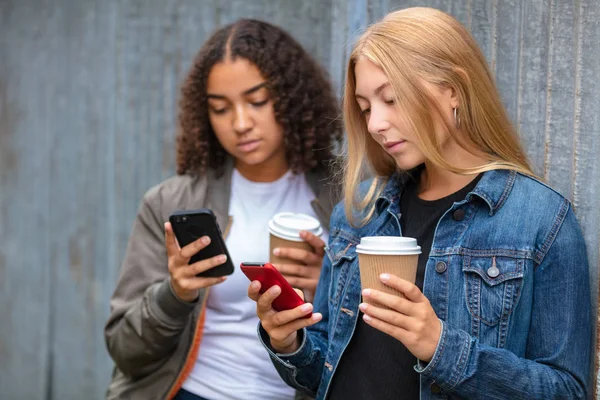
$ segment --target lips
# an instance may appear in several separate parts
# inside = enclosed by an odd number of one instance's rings
[[[251,152],[255,150],[259,147],[261,140],[262,139],[257,139],[253,140],[248,140],[241,142],[237,144],[237,148],[241,151],[245,153]]]
[[[400,140],[402,141],[386,142],[384,145],[386,148],[387,149],[393,148],[395,146],[402,143],[407,142],[404,140]]]
[[[405,143],[406,143],[406,140],[402,140],[398,141],[386,142],[384,145],[385,149],[390,153],[392,153],[400,151]]]

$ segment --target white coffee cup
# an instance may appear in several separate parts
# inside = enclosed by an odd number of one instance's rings
[[[270,234],[289,241],[303,241],[300,237],[300,231],[307,231],[312,233],[317,236],[320,236],[323,232],[320,222],[315,218],[306,214],[289,212],[283,212],[277,214],[269,221],[268,226]]]
[[[363,237],[356,248],[356,252],[360,254],[383,255],[416,255],[421,254],[421,248],[417,244],[417,239],[407,237],[385,236],[375,236],[373,237]]]
[[[323,232],[320,222],[315,218],[306,214],[289,212],[283,212],[277,214],[269,221],[268,226],[270,237],[270,262],[276,264],[282,263],[289,264],[301,264],[301,262],[294,260],[281,258],[273,254],[273,250],[280,247],[293,248],[298,248],[313,252],[314,250],[311,245],[303,240],[300,236],[300,231],[307,231],[317,236],[321,236]]]

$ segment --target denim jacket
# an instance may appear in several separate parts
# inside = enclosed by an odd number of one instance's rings
[[[591,363],[592,325],[588,263],[584,241],[570,202],[548,187],[534,179],[508,170],[498,170],[485,173],[472,191],[446,211],[438,223],[426,267],[423,291],[442,323],[442,333],[430,363],[417,362],[415,368],[420,374],[421,399],[477,398],[504,399],[568,399],[585,398],[588,394]],[[299,332],[300,346],[294,354],[277,354],[270,346],[266,332],[259,325],[259,334],[281,376],[288,384],[320,399],[325,398],[337,366],[353,334],[358,319],[361,288],[356,246],[363,236],[401,235],[399,199],[403,186],[403,177],[393,176],[376,202],[376,212],[366,225],[356,228],[347,223],[342,204],[338,204],[332,216],[329,243],[314,304],[315,311],[324,314],[321,322]],[[368,181],[361,186],[361,191],[370,186]]]

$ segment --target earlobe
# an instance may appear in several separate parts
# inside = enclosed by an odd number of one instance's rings
[[[450,101],[451,107],[455,109],[459,107],[459,100],[457,90],[453,87],[451,87],[450,90],[451,91],[450,96]]]

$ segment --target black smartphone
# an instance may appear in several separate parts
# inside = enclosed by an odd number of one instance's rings
[[[173,212],[169,218],[171,224],[175,235],[181,248],[191,243],[204,236],[209,236],[211,240],[210,244],[191,257],[189,264],[190,264],[222,254],[226,254],[227,258],[225,263],[198,274],[197,277],[219,277],[232,274],[234,271],[234,267],[227,249],[214,213],[209,209],[201,209],[197,210],[183,210]]]

